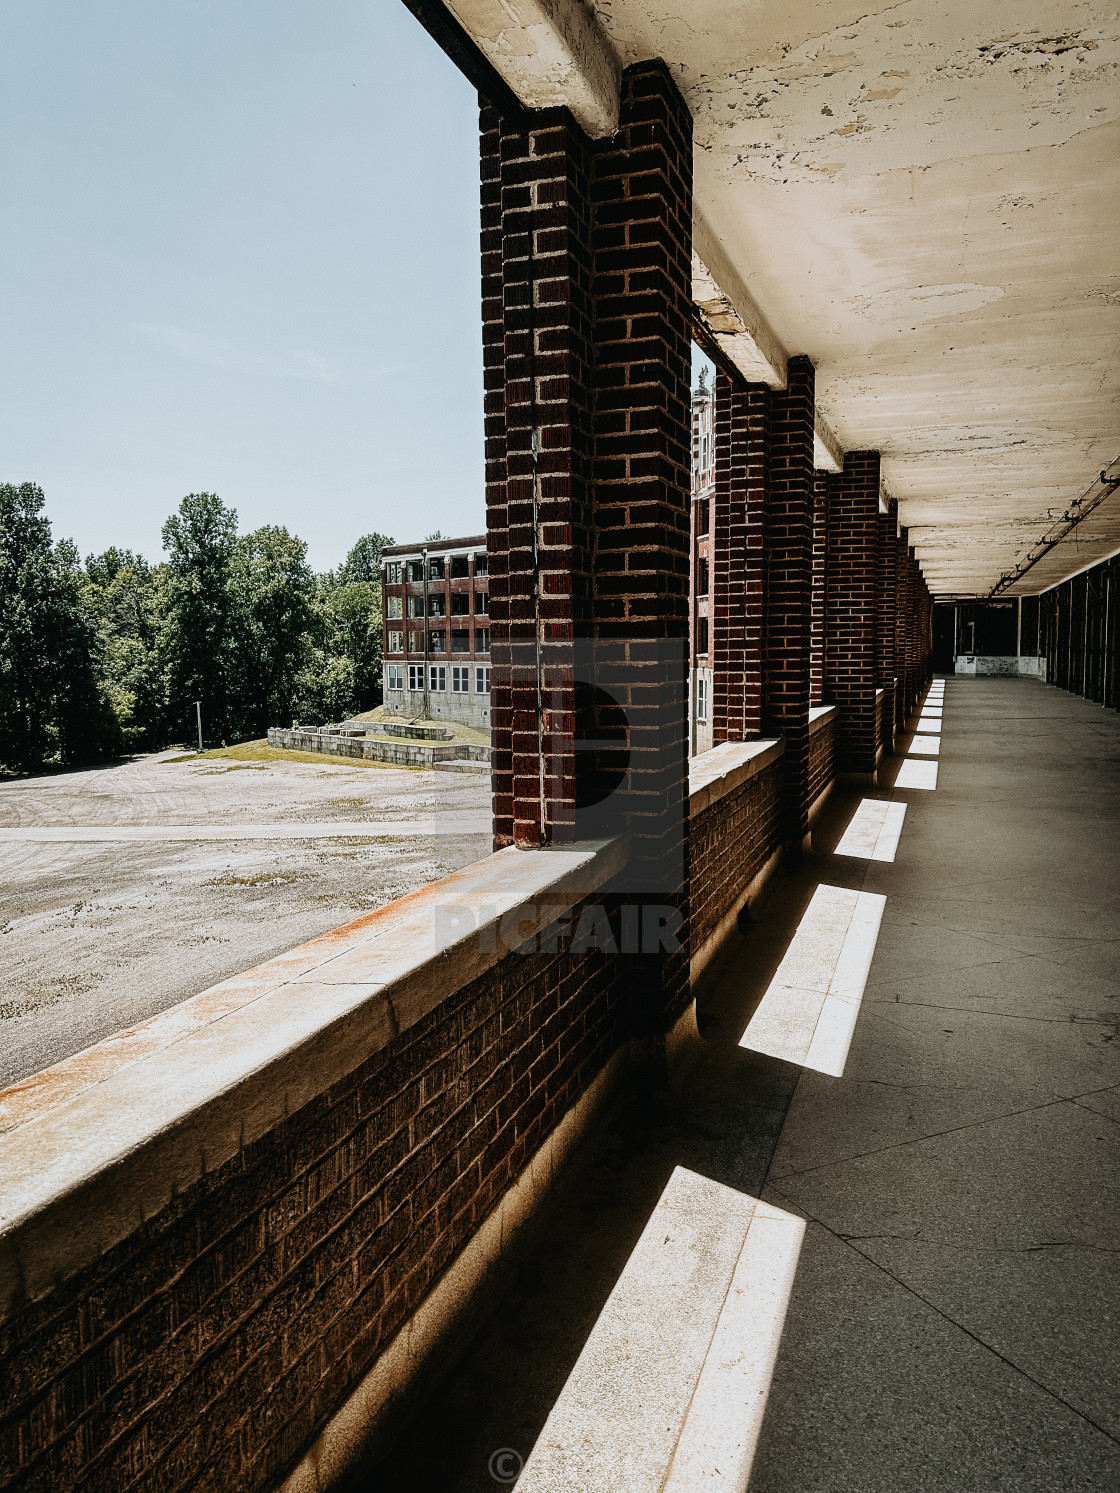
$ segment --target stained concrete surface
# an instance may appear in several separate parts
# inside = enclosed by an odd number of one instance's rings
[[[934,1489],[966,1493],[1104,1493],[1120,1484],[1120,1429],[1115,1411],[1120,1067],[1116,857],[1120,777],[1120,716],[1028,679],[949,680],[938,789],[872,791],[908,804],[896,861],[884,864],[831,854],[864,794],[839,792],[817,832],[817,850],[797,872],[781,874],[751,933],[730,948],[700,997],[703,1051],[680,1086],[631,1096],[597,1125],[491,1294],[464,1356],[399,1432],[396,1448],[360,1469],[355,1489],[493,1490],[490,1458],[502,1448],[526,1457],[675,1166],[687,1167],[808,1220],[750,1484],[751,1493],[889,1493]],[[827,1077],[737,1046],[819,882],[882,893],[887,906],[844,1076]]]
[[[0,828],[196,826],[201,835],[245,825],[272,825],[301,839],[176,842],[2,843],[0,852],[0,1085],[15,1081],[301,942],[368,912],[488,853],[489,832],[431,835],[432,819],[486,821],[490,782],[453,774],[301,763],[233,764],[218,759],[175,762],[160,754],[102,768],[0,782]],[[338,839],[337,824],[353,831]]]
[[[1116,456],[1115,367],[1120,305],[1113,227],[1120,198],[1120,16],[1110,0],[947,0],[752,1],[704,0],[522,0],[516,7],[483,0],[448,1],[524,101],[580,105],[612,52],[622,65],[663,57],[693,116],[696,243],[712,273],[695,287],[701,304],[734,306],[766,355],[746,376],[765,378],[776,348],[810,356],[816,371],[816,407],[842,449],[881,451],[884,475],[934,594],[981,594],[1026,556],[1052,523]],[[1027,593],[1115,550],[1120,540],[1120,500],[1112,499],[1020,583]],[[602,35],[589,47],[588,7]],[[575,12],[580,12],[579,46],[570,42]],[[723,332],[734,318],[717,314],[712,326]]]

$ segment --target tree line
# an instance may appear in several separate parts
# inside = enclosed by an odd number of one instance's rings
[[[374,533],[361,537],[338,570],[316,575],[307,562],[307,544],[282,526],[268,525],[240,535],[236,512],[211,493],[188,494],[162,528],[164,559],[155,565],[127,549],[111,548],[82,562],[72,541],[53,538],[41,488],[0,484],[0,765],[24,771],[49,762],[82,763],[191,740],[195,733],[195,701],[200,701],[207,741],[261,737],[270,725],[341,719],[378,704],[381,697],[380,551],[392,538]]]

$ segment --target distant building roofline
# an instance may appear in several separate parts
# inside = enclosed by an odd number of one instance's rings
[[[418,556],[426,549],[430,555],[442,554],[461,549],[486,549],[487,535],[481,535],[426,541],[420,541],[410,544],[386,546],[382,551],[382,558],[390,557],[394,558]]]

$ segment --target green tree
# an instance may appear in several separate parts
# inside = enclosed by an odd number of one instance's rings
[[[103,648],[104,690],[116,717],[123,742],[133,748],[158,748],[168,741],[166,700],[158,646],[166,597],[166,566],[150,567],[144,558],[129,551],[112,547],[100,555],[87,557],[85,571],[98,615]]]
[[[70,761],[103,756],[119,746],[114,718],[100,679],[101,643],[96,614],[74,545],[67,539],[52,545],[50,523],[43,513],[45,498],[37,484],[0,485],[0,760],[15,767],[34,768],[49,758]]]
[[[45,501],[41,488],[26,482],[18,487],[8,484],[0,485],[0,759],[11,765],[27,767],[42,762],[47,749],[52,688],[49,650],[52,573],[50,523],[41,512]]]
[[[343,719],[373,707],[381,700],[381,593],[379,584],[356,582],[321,589],[317,599],[318,635],[300,675],[296,713],[300,718],[320,721]]]
[[[361,537],[350,550],[338,573],[338,584],[355,582],[380,583],[380,568],[383,549],[395,542],[392,536],[372,532]]]
[[[234,721],[236,683],[234,676],[237,642],[230,578],[237,537],[237,516],[217,495],[205,492],[186,496],[162,530],[163,546],[168,555],[166,608],[161,635],[161,653],[171,731],[182,731],[193,718],[193,702],[201,699],[206,729],[212,737],[230,735]]]
[[[281,526],[265,526],[237,540],[231,565],[231,587],[238,637],[237,666],[238,730],[255,735],[291,718],[300,671],[306,660],[316,622],[314,603],[315,581],[307,561],[307,544]]]

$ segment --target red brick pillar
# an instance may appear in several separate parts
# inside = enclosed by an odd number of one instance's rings
[[[825,674],[825,695],[838,706],[837,768],[867,778],[875,773],[877,745],[875,720],[877,587],[878,577],[878,511],[880,484],[880,459],[877,451],[847,452],[842,473],[829,478]]]
[[[636,966],[631,982],[640,1026],[657,1010],[666,1024],[682,1012],[689,1001],[687,918],[688,906],[688,615],[691,484],[691,331],[692,119],[663,62],[637,63],[623,73],[619,132],[597,149],[594,172],[595,506],[594,612],[601,682],[621,697],[627,715],[630,755],[628,786],[618,803],[632,840],[628,885],[647,903],[672,904],[683,915],[679,953]]]
[[[910,710],[915,707],[924,685],[921,641],[922,637],[922,590],[924,582],[912,548],[908,547],[907,554],[908,582],[908,634],[907,657],[910,686]]]
[[[825,698],[826,608],[829,505],[829,480],[826,473],[815,471],[813,498],[812,585],[810,635],[810,704],[814,707],[822,705]]]
[[[764,580],[763,518],[767,470],[768,388],[758,385],[743,385],[720,370],[716,376],[714,518],[711,548],[713,707],[713,742],[751,740],[761,736],[763,610]]]
[[[904,527],[899,527],[895,541],[895,551],[897,594],[896,629],[896,711],[895,716],[896,734],[906,728],[912,705],[910,672],[908,658],[908,636],[910,600],[908,554],[908,530]]]
[[[632,987],[645,1024],[673,1018],[687,1001],[687,636],[690,545],[691,116],[663,63],[639,63],[624,72],[619,130],[612,139],[591,143],[564,110],[541,111],[507,125],[490,109],[482,113],[483,282],[488,530],[491,600],[493,778],[496,845],[537,845],[628,830],[632,846],[627,882],[635,899],[674,909],[678,947],[636,966]]]
[[[482,110],[483,322],[492,671],[491,715],[496,848],[572,838],[575,798],[573,636],[586,625],[590,600],[591,343],[589,143],[565,111],[553,110],[522,118],[520,130],[505,130],[495,110]]]
[[[880,716],[880,750],[888,754],[894,747],[895,722],[896,627],[898,592],[898,581],[896,556],[897,504],[892,498],[888,506],[888,513],[878,515],[878,553],[876,631],[876,678],[878,687],[884,691]]]
[[[769,477],[765,513],[766,549],[765,654],[763,676],[763,731],[785,735],[783,833],[786,842],[801,845],[809,832],[809,798],[810,620],[812,588],[812,499],[814,479],[814,367],[806,356],[789,359],[787,389],[770,395]]]

